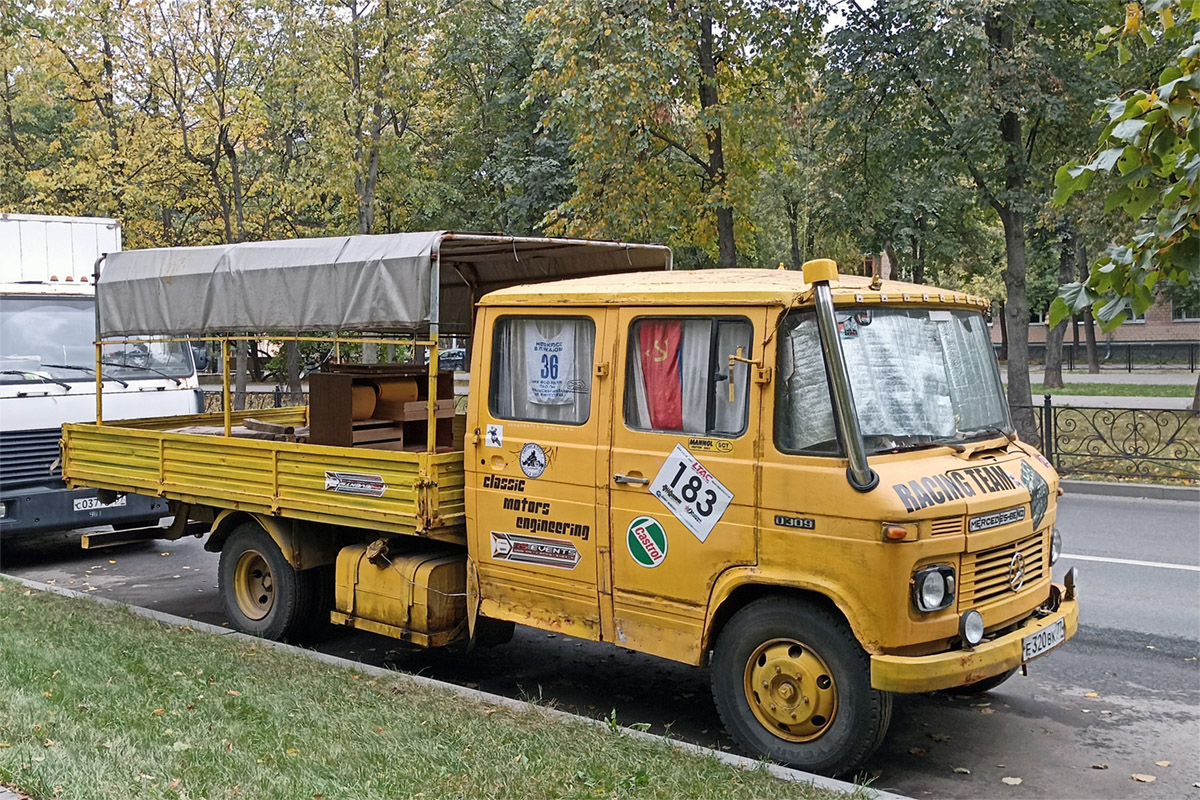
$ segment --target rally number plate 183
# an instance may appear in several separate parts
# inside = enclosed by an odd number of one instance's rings
[[[1064,642],[1066,638],[1065,629],[1065,618],[1060,618],[1047,627],[1023,638],[1022,661],[1027,662],[1043,654]]]

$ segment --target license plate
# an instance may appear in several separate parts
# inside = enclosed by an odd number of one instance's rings
[[[1037,632],[1024,637],[1023,642],[1022,661],[1028,661],[1039,656],[1064,642],[1066,638],[1065,631],[1065,618],[1060,618],[1049,626]]]
[[[75,512],[89,511],[98,509],[118,507],[126,505],[126,497],[122,495],[112,503],[106,504],[101,503],[97,497],[79,498],[73,500],[73,508]]]

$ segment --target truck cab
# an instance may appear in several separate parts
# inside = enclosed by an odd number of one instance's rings
[[[712,668],[716,701],[727,728],[746,746],[781,761],[837,772],[859,763],[881,738],[890,712],[890,694],[998,683],[1024,662],[1073,635],[1077,618],[1050,576],[1060,543],[1054,525],[1059,479],[1046,460],[1015,436],[987,333],[984,300],[928,287],[842,276],[822,262],[808,278],[794,271],[724,270],[586,278],[503,290],[483,297],[477,323],[466,451],[468,536],[483,614]],[[829,324],[823,329],[818,284],[828,287]]]

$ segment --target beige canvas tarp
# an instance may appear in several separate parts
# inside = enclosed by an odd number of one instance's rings
[[[664,246],[598,241],[468,234],[438,231],[241,243],[228,245],[132,250],[109,255],[97,287],[101,337],[149,334],[290,333],[317,331],[421,332],[438,323],[441,334],[468,332],[473,304],[487,291],[512,285],[596,274],[671,268],[671,251]]]

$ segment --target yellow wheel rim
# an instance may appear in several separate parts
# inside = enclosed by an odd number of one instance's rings
[[[749,707],[761,724],[775,735],[789,742],[805,742],[814,740],[825,734],[833,723],[837,710],[837,688],[829,668],[816,652],[798,640],[779,638],[763,643],[750,655],[745,668],[744,687]]]
[[[270,613],[275,600],[273,575],[267,561],[260,552],[249,550],[239,555],[234,574],[234,590],[236,602],[241,613],[251,620],[261,620]]]

